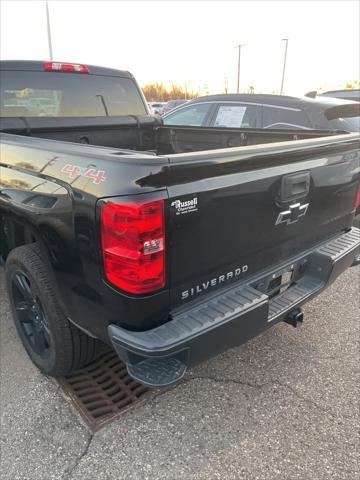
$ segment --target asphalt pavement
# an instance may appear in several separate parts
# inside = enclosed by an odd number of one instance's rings
[[[354,267],[345,272],[333,285],[305,307],[305,321],[303,327],[295,329],[285,324],[280,324],[244,345],[227,352],[191,371],[182,383],[166,392],[155,392],[146,403],[131,410],[95,434],[91,433],[55,381],[44,376],[31,364],[17,337],[4,291],[3,271],[0,272],[1,364],[0,378],[1,440],[0,479],[5,480],[48,480],[52,479],[101,480],[213,479],[280,480],[352,480],[359,477],[359,301],[360,267]]]

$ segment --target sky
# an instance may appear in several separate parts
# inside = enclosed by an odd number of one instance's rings
[[[359,79],[360,61],[359,2],[355,0],[285,1],[235,1],[185,1],[139,1],[94,1],[49,0],[49,8],[54,60],[98,65],[132,71],[140,85],[157,82],[181,84],[201,94],[223,92],[227,82],[229,92],[236,92],[237,72],[237,44],[246,44],[241,53],[240,91],[246,91],[252,85],[257,93],[278,93],[280,89],[285,45],[283,38],[289,38],[284,87],[284,94],[301,95],[311,90],[344,88],[346,82]],[[22,59],[49,60],[47,35],[45,1],[0,0],[1,33],[0,53],[1,59]]]

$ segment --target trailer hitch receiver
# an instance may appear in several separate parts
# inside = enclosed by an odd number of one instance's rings
[[[284,322],[289,324],[296,328],[299,324],[303,324],[304,314],[301,308],[296,308],[287,314],[284,320]]]

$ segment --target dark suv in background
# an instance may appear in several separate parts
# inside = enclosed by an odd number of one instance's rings
[[[323,96],[337,98],[360,102],[360,89],[345,89],[343,90],[336,90],[324,92],[320,94],[317,95],[321,97]]]
[[[305,97],[301,98],[275,95],[255,94],[250,95],[242,94],[223,94],[198,98],[187,103],[164,115],[164,124],[169,125],[181,125],[210,127],[284,129],[320,129],[348,131],[360,131],[360,103],[333,98],[317,97],[316,99]]]

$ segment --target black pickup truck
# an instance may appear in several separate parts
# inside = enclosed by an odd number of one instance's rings
[[[161,118],[149,115],[147,104],[131,73],[77,64],[5,61],[1,65],[0,253],[5,264],[6,283],[17,331],[31,359],[46,374],[63,375],[93,360],[104,343],[114,348],[134,378],[150,387],[166,386],[180,379],[188,368],[250,338],[282,320],[295,325],[302,320],[301,305],[322,290],[353,263],[359,248],[359,230],[351,226],[359,203],[359,136],[355,133],[310,130],[298,131],[163,126]]]

